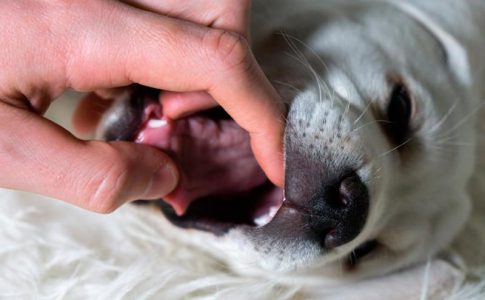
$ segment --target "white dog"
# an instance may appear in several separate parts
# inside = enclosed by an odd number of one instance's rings
[[[452,245],[466,259],[480,259],[484,232],[480,233],[480,209],[485,209],[484,164],[480,157],[485,149],[484,122],[478,122],[485,99],[485,34],[485,2],[481,0],[397,0],[393,1],[349,0],[266,0],[254,2],[252,37],[255,52],[266,73],[289,106],[285,140],[286,179],[284,192],[270,185],[248,153],[247,135],[225,117],[213,113],[201,114],[174,122],[159,122],[163,115],[157,112],[156,92],[141,88],[119,101],[107,114],[99,129],[103,137],[112,140],[142,140],[150,133],[149,143],[171,153],[179,160],[185,175],[181,185],[172,197],[196,200],[184,216],[178,216],[161,201],[162,210],[168,219],[180,229],[174,230],[181,239],[219,255],[237,272],[282,278],[326,278],[326,282],[336,283],[389,273],[424,262]]]

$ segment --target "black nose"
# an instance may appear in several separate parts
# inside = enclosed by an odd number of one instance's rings
[[[321,244],[323,248],[329,249],[337,247],[347,243],[354,239],[362,230],[366,222],[369,208],[369,195],[367,187],[355,172],[346,172],[339,176],[332,173],[315,172],[318,168],[312,167],[301,168],[303,161],[299,160],[300,168],[295,168],[293,164],[287,166],[285,188],[285,205],[293,208],[302,214],[308,227],[311,238]],[[291,174],[300,174],[295,177]]]
[[[369,196],[367,188],[360,178],[355,172],[323,185],[323,186],[314,196],[311,200],[311,214],[309,214],[308,221],[312,232],[317,239],[321,241],[323,246],[328,249],[337,247],[353,240],[361,231],[365,224],[367,217],[369,205]]]

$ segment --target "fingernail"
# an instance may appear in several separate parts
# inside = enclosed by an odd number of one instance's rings
[[[152,178],[151,184],[147,190],[146,197],[149,199],[154,199],[163,197],[172,192],[176,188],[178,184],[179,174],[177,168],[171,163],[163,163],[160,167],[156,172]]]

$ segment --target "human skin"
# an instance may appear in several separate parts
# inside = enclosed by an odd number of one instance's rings
[[[258,161],[270,180],[281,187],[283,180],[282,145],[283,123],[283,110],[278,101],[278,96],[255,61],[247,42],[247,25],[250,2],[245,0],[210,1],[206,0],[176,1],[135,0],[125,1],[103,0],[17,0],[0,3],[0,67],[0,147],[0,187],[24,190],[57,198],[92,211],[104,213],[111,212],[126,202],[138,199],[157,199],[171,192],[177,184],[178,176],[177,166],[162,152],[148,146],[124,142],[83,141],[77,139],[64,129],[42,117],[52,101],[68,89],[86,92],[94,91],[80,107],[74,120],[77,128],[86,131],[95,123],[93,104],[101,101],[99,95],[112,93],[114,89],[135,83],[169,91],[162,99],[167,114],[174,118],[219,104],[250,134],[252,148]]]

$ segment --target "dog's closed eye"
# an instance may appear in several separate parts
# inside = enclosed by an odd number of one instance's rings
[[[352,270],[353,269],[358,265],[359,261],[366,257],[376,250],[378,248],[379,244],[376,240],[371,240],[369,241],[364,243],[350,253],[348,257],[346,262],[346,266],[348,270]]]
[[[387,107],[386,116],[387,122],[385,126],[390,139],[394,145],[398,146],[406,142],[409,138],[411,131],[410,123],[413,109],[412,102],[408,89],[403,83],[399,83],[394,86],[389,99]]]

